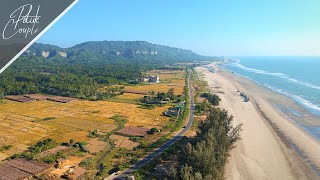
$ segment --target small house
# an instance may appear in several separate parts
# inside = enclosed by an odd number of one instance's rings
[[[152,83],[159,83],[160,81],[160,80],[159,76],[155,76],[154,75],[146,77],[149,78],[149,82]]]
[[[49,100],[62,103],[67,103],[75,101],[77,101],[77,99],[68,97],[56,96],[51,96],[46,99]]]
[[[180,109],[175,107],[171,108],[169,108],[164,114],[168,116],[178,116],[180,112]]]
[[[141,82],[157,83],[161,82],[160,81],[160,77],[159,76],[151,75],[152,76],[147,76],[140,78],[138,78],[138,81]]]
[[[20,102],[32,102],[37,100],[32,98],[31,98],[20,95],[15,95],[11,96],[6,96],[5,98],[9,100]]]
[[[26,94],[28,95],[24,95],[24,97],[33,98],[31,99],[36,99],[37,101],[46,100],[48,99],[48,96],[47,95],[37,94]]]

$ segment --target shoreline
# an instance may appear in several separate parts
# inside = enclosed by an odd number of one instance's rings
[[[278,104],[282,106],[289,105],[287,106],[292,106],[291,108],[298,111],[299,108],[302,108],[301,112],[305,114],[303,118],[314,118],[314,115],[312,114],[306,109],[291,98],[284,95],[276,92],[262,85],[256,83],[256,82],[246,78],[240,75],[233,74],[228,71],[219,69],[227,80],[232,80],[225,76],[234,76],[233,78],[237,79],[239,80],[241,85],[243,86],[248,84],[249,83],[266,92],[266,94],[276,95],[276,97],[271,99],[264,99],[271,107],[272,105],[273,110],[276,111],[279,116],[281,116],[282,120],[286,120],[288,123],[293,125],[293,127],[297,128],[297,130],[306,135],[309,138],[305,138],[311,140],[315,142],[320,147],[320,143],[318,139],[310,132],[306,130],[304,126],[299,123],[299,120],[295,119],[290,119],[294,117],[292,116],[290,117],[286,114],[278,109],[274,104]],[[303,156],[309,157],[308,155],[304,153],[303,148],[304,150],[303,145],[299,145],[295,143],[293,137],[287,136],[285,132],[282,132],[281,128],[277,125],[275,127],[276,130],[280,129],[281,133],[284,133],[286,140],[295,146],[301,151]],[[320,157],[317,162],[313,162],[313,160],[307,159],[310,160],[316,167],[318,172],[317,172],[320,176]],[[275,122],[271,120],[274,120],[277,118],[273,118],[269,119],[268,114],[265,115],[265,120],[270,120],[270,123],[275,123]],[[257,94],[252,93],[248,92],[255,98],[253,99],[259,99],[255,97],[257,96],[261,96],[259,95],[263,93]],[[277,102],[277,101],[276,98],[279,98],[281,97],[285,102]],[[259,108],[257,109],[263,113],[263,108]],[[255,103],[259,105],[260,104],[256,101],[252,101]],[[244,84],[241,84],[242,83],[244,83],[244,81],[248,81]],[[320,148],[319,150],[318,152],[320,152]]]
[[[223,90],[224,94],[218,94],[222,100],[222,108],[227,109],[235,118],[236,123],[244,123],[243,138],[237,147],[231,153],[226,169],[226,179],[281,179],[280,177],[287,179],[310,179],[319,178],[319,170],[320,160],[317,156],[320,149],[319,142],[306,132],[295,124],[282,115],[275,108],[270,100],[265,96],[274,96],[283,102],[292,105],[293,102],[289,101],[281,95],[265,88],[258,84],[243,77],[235,75],[227,71],[218,69],[215,64],[211,64],[216,71],[215,73],[209,72],[206,68],[200,67],[197,70],[205,74],[207,80],[211,91]],[[251,99],[249,103],[243,103],[236,93],[237,89],[248,94]],[[269,156],[268,151],[273,152],[277,152]],[[257,121],[247,122],[251,118]],[[260,142],[258,141],[265,141],[265,144]],[[264,148],[256,147],[258,146],[264,146]],[[260,97],[261,93],[265,95]],[[243,110],[237,110],[238,108]]]
[[[284,103],[279,102],[274,98],[269,100],[273,107],[284,117],[292,122],[311,136],[316,140],[320,142],[320,133],[319,129],[315,129],[320,127],[320,116],[319,112],[314,112],[316,110],[306,105],[302,102],[296,99],[271,88],[252,79],[248,77],[244,76],[240,74],[234,73],[222,66],[219,66],[223,63],[217,63],[218,68],[224,73],[224,75],[232,76],[236,77],[242,81],[248,81],[265,90],[274,93],[272,94],[277,94],[278,97],[282,97],[282,99],[286,99]]]
[[[268,117],[259,106],[260,105],[254,102],[253,103],[259,112],[264,119],[281,140],[288,148],[291,148],[295,150],[298,155],[303,159],[301,160],[305,160],[306,164],[309,165],[312,170],[320,177],[320,169],[310,160],[307,157],[301,150],[298,146],[288,139],[284,133],[279,129],[275,123],[274,124],[270,118],[268,118]],[[295,125],[296,125],[300,127],[298,123],[297,125],[294,121]],[[306,131],[306,133],[310,133],[309,132]],[[291,119],[290,121],[292,121]],[[308,134],[310,135],[312,134]]]

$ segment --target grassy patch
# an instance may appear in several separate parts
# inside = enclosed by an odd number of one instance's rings
[[[138,101],[133,99],[125,99],[113,98],[109,98],[111,99],[107,99],[106,101],[119,103],[132,104],[137,104]]]
[[[6,151],[11,149],[13,146],[11,145],[5,145],[1,147],[0,148],[0,152]]]
[[[57,143],[57,142],[52,139],[49,138],[42,141],[40,141],[34,145],[29,147],[28,150],[20,154],[15,154],[10,157],[11,158],[13,159],[18,157],[22,157],[30,160],[35,158],[34,157],[39,153],[52,148],[60,144]]]
[[[144,109],[149,109],[152,110],[150,109],[155,109],[156,106],[152,104],[142,104],[138,107]]]
[[[46,121],[56,119],[56,117],[47,117],[45,118],[41,119],[44,121]]]
[[[135,142],[137,142],[141,141],[142,138],[140,137],[135,136],[131,136],[130,138],[129,136],[129,139]]]
[[[124,126],[128,121],[126,118],[118,115],[114,116],[112,118],[114,121],[116,125],[118,130],[124,127]]]

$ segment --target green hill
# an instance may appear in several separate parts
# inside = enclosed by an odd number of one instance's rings
[[[32,46],[25,54],[30,56],[35,55],[40,57],[41,56],[48,59],[64,59],[71,62],[73,61],[80,62],[111,62],[124,60],[137,61],[145,61],[168,62],[180,62],[193,61],[210,60],[213,58],[199,55],[189,50],[175,48],[153,44],[143,41],[92,41],[79,44],[69,48],[61,48],[57,46],[50,45],[37,43]]]
[[[191,51],[152,44],[142,41],[125,42],[121,41],[102,41],[100,42],[88,42],[76,45],[69,48],[63,48],[56,46],[36,43],[28,50],[15,62],[0,75],[0,99],[5,95],[10,95],[32,93],[41,93],[75,97],[89,99],[101,99],[114,96],[114,93],[102,94],[96,90],[105,86],[110,86],[116,84],[134,84],[136,79],[143,76],[147,70],[163,68],[179,62],[189,62],[214,59],[196,54]]]

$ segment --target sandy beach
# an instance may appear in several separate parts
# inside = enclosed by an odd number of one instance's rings
[[[234,124],[243,124],[243,130],[241,134],[242,139],[238,142],[236,147],[232,151],[226,167],[226,171],[225,175],[226,179],[320,179],[314,169],[320,166],[320,143],[315,139],[294,123],[288,119],[271,104],[276,101],[289,106],[296,106],[294,101],[290,99],[258,85],[253,82],[225,71],[218,69],[215,64],[210,64],[215,70],[215,74],[202,67],[198,67],[197,71],[204,74],[209,86],[210,90],[217,93],[222,100],[220,107],[228,110],[234,117]],[[245,92],[250,98],[250,102],[244,102],[238,91]],[[299,149],[300,155],[293,145]]]

